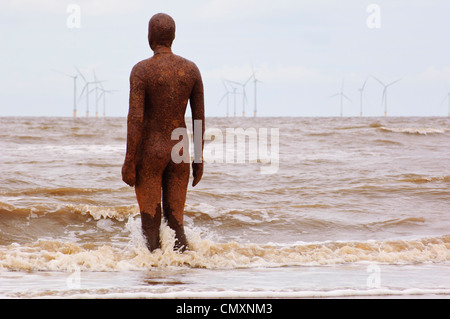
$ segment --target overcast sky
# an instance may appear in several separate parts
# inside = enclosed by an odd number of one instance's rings
[[[73,102],[73,80],[54,70],[75,75],[75,64],[89,80],[93,80],[93,69],[107,90],[118,90],[106,98],[106,113],[110,116],[126,116],[128,111],[129,73],[134,64],[153,55],[147,43],[147,24],[152,15],[159,12],[165,12],[174,18],[177,28],[173,49],[175,53],[195,62],[201,71],[205,87],[206,116],[226,116],[226,100],[219,102],[225,91],[222,82],[223,78],[239,82],[246,81],[254,68],[258,80],[258,116],[340,116],[340,97],[329,97],[340,91],[342,82],[345,77],[344,93],[351,101],[344,100],[343,116],[359,116],[360,106],[359,89],[370,74],[386,83],[402,79],[388,88],[388,116],[447,116],[448,102],[443,100],[450,91],[450,42],[448,34],[450,30],[450,2],[446,0],[393,0],[387,1],[341,0],[201,0],[187,1],[177,0],[0,0],[0,116],[72,116]],[[383,116],[382,85],[370,77],[364,92],[364,116]],[[248,83],[246,92],[248,96],[247,114],[252,115],[254,102],[253,83]],[[84,98],[78,102],[78,115],[85,116],[87,103]],[[90,115],[95,115],[95,96],[90,94]],[[242,114],[242,95],[237,97],[237,113]],[[79,95],[84,84],[80,76],[77,81]],[[230,96],[230,113],[233,109],[233,100]],[[102,99],[98,110],[103,113]]]

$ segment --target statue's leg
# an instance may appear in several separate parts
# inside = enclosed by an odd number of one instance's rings
[[[155,249],[161,248],[160,239],[160,235],[161,213],[161,204],[158,204],[155,210],[155,214],[152,215],[146,212],[141,212],[142,231],[145,238],[147,242],[147,246],[151,253]]]
[[[182,252],[188,249],[188,243],[185,235],[183,223],[183,217],[190,172],[190,164],[181,162],[182,163],[176,164],[170,161],[164,172],[162,184],[163,186],[163,210],[164,216],[170,228],[172,228],[175,232],[176,240],[174,249]]]
[[[157,165],[156,161],[153,161],[152,167],[142,167],[137,173],[137,180],[135,188],[136,196],[141,214],[142,230],[144,236],[147,241],[147,246],[150,251],[152,251],[161,247],[160,242],[161,207],[161,186],[163,167],[162,165]],[[158,166],[161,169],[158,171]]]

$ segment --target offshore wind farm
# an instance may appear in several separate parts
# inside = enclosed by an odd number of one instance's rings
[[[108,90],[104,88],[103,84],[107,80],[99,80],[94,69],[92,71],[93,76],[93,80],[89,80],[80,70],[77,66],[73,66],[76,72],[74,75],[64,72],[56,70],[55,71],[61,74],[73,79],[73,116],[75,119],[78,115],[78,112],[82,99],[85,99],[86,115],[87,119],[90,115],[90,97],[91,93],[95,94],[94,100],[95,104],[95,117],[99,117],[99,102],[103,99],[103,117],[106,117],[106,94],[112,94],[119,90]],[[84,84],[80,94],[78,96],[77,87],[77,81],[79,77],[83,80]]]
[[[253,117],[257,117],[257,112],[258,108],[257,103],[257,84],[262,83],[256,76],[256,71],[252,68],[252,72],[251,76],[247,78],[244,82],[240,82],[233,80],[226,79],[222,78],[222,83],[224,87],[225,91],[224,95],[219,99],[219,105],[224,101],[226,101],[226,117],[229,117],[229,111],[230,95],[234,96],[233,97],[233,117],[237,116],[236,109],[237,105],[236,98],[237,95],[242,95],[242,117],[245,118],[246,116],[246,104],[250,106],[249,100],[247,97],[246,88],[248,84],[253,83],[253,88],[254,92],[253,97]],[[240,86],[240,92],[237,91]]]
[[[450,43],[444,40],[450,26],[449,1],[378,1],[375,5],[358,1],[227,1],[223,0],[175,1],[114,0],[108,1],[0,1],[2,51],[0,85],[0,138],[2,182],[0,186],[0,298],[139,298],[160,299],[207,298],[268,298],[266,305],[276,298],[450,298],[450,173]],[[195,62],[202,76],[205,96],[204,173],[201,183],[193,189],[189,183],[183,218],[189,250],[182,253],[172,251],[177,236],[165,221],[161,220],[161,248],[151,253],[146,246],[135,190],[122,182],[121,169],[126,152],[129,103],[130,73],[137,61],[149,58],[148,24],[150,16],[158,12],[170,13],[177,23],[173,53]],[[194,125],[187,107],[185,123],[188,130]],[[192,141],[195,130],[179,136]]]
[[[95,105],[95,117],[100,117],[100,108],[102,108],[102,116],[106,118],[107,106],[107,96],[118,92],[119,90],[105,88],[104,84],[108,80],[98,79],[95,69],[89,69],[83,73],[76,65],[74,68],[75,72],[71,73],[54,70],[58,73],[73,80],[72,91],[73,118],[79,117],[79,109],[85,107],[85,116],[89,117],[91,113],[91,108]],[[260,98],[258,96],[258,85],[265,82],[256,77],[256,72],[252,66],[250,75],[243,79],[229,78],[222,77],[221,82],[224,92],[218,101],[218,107],[222,108],[226,106],[225,117],[235,117],[239,116],[238,107],[242,108],[240,113],[243,118],[248,117],[248,108],[253,108],[253,117],[257,117]],[[388,90],[402,79],[402,77],[390,82],[384,82],[378,77],[372,74],[366,77],[359,88],[355,90],[359,92],[359,117],[366,116],[367,107],[370,106],[373,115],[374,110],[379,109],[379,116],[388,117]],[[331,99],[339,96],[339,116],[356,116],[346,114],[345,109],[353,102],[348,93],[355,89],[346,88],[344,91],[345,77],[343,77],[339,91],[327,97]],[[368,103],[367,90],[368,86],[372,86],[374,84],[381,85],[381,98],[371,97],[372,103]],[[450,117],[450,92],[445,94],[444,98],[439,105],[440,108],[447,100],[448,106],[447,116]],[[80,88],[79,80],[83,81]],[[266,83],[271,83],[269,78]]]
[[[374,76],[372,76],[375,80],[379,82],[383,87],[382,99],[381,100],[384,107],[384,115],[386,118],[387,114],[387,89],[394,84],[400,81],[401,79],[396,80],[387,84],[386,84]]]
[[[365,92],[368,83],[370,79],[372,79],[379,83],[382,87],[382,93],[380,101],[380,109],[383,109],[383,113],[384,117],[388,117],[388,107],[387,96],[388,88],[399,82],[401,78],[388,83],[382,81],[374,75],[368,75],[365,79],[361,87],[357,89],[360,94],[360,98],[359,115],[361,118],[364,114],[364,102],[366,97]],[[350,103],[352,103],[351,99],[344,93],[344,80],[343,78],[340,91],[328,97],[331,98],[338,96],[340,97],[340,117],[344,116],[344,100],[346,100]],[[448,93],[442,101],[440,105],[442,105],[448,99],[448,115],[450,118],[450,93]]]
[[[348,97],[343,93],[344,89],[344,80],[343,78],[340,92],[334,94],[329,97],[331,98],[337,96],[341,97],[340,98],[340,115],[342,118],[343,114],[343,104],[344,98],[349,101],[351,102],[350,98]]]
[[[256,73],[253,68],[250,76],[242,81],[222,77],[221,82],[225,91],[218,101],[219,108],[225,105],[226,109],[225,113],[226,117],[238,117],[238,108],[241,107],[242,113],[242,117],[245,118],[247,114],[246,112],[247,108],[253,106],[253,117],[257,117],[258,107],[258,91],[257,84],[263,82],[256,77]],[[372,113],[378,109],[379,115],[370,115],[373,116],[382,116],[387,117],[390,104],[388,104],[388,89],[391,90],[393,86],[403,79],[399,78],[390,82],[384,82],[378,77],[372,74],[365,77],[360,87],[355,90],[359,92],[359,117],[366,116],[367,107],[370,106]],[[342,80],[340,90],[333,94],[328,96],[329,99],[339,97],[339,117],[356,115],[345,115],[345,106],[354,102],[349,96],[351,91],[356,89],[348,88],[344,91],[345,77]],[[381,86],[381,98],[375,97],[375,94],[371,97],[372,103],[368,103],[367,90],[368,86],[375,85]],[[441,107],[446,100],[448,103],[448,115],[450,118],[450,92],[445,95],[445,97],[440,104]],[[247,93],[253,83],[253,97]],[[231,115],[230,109],[234,110]]]

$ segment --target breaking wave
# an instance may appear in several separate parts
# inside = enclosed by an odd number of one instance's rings
[[[439,134],[445,134],[447,130],[443,128],[413,128],[415,127],[407,128],[403,128],[387,127],[381,126],[376,128],[380,129],[382,131],[394,133],[416,134],[418,135]]]
[[[40,240],[21,244],[15,243],[0,247],[0,269],[30,271],[128,271],[167,267],[178,267],[220,269],[314,265],[326,265],[367,262],[394,264],[440,263],[450,261],[450,235],[436,237],[404,240],[331,242],[305,243],[298,243],[290,245],[245,243],[232,242],[220,243],[200,236],[200,230],[193,228],[186,229],[190,250],[182,254],[172,250],[175,241],[174,232],[164,224],[161,229],[162,248],[150,253],[147,249],[140,231],[140,218],[129,217],[125,227],[129,233],[128,244],[122,245],[93,243],[67,242],[52,240]]]

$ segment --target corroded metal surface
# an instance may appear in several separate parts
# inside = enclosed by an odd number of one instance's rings
[[[178,128],[186,128],[184,117],[188,101],[190,101],[193,123],[195,119],[201,121],[201,137],[204,132],[204,103],[203,84],[199,70],[194,63],[172,53],[171,46],[175,36],[175,22],[170,16],[160,13],[152,17],[149,23],[148,41],[154,54],[151,58],[141,61],[133,67],[130,77],[130,92],[127,139],[127,151],[122,170],[122,180],[130,186],[134,186],[142,218],[142,228],[150,251],[160,248],[159,230],[162,214],[171,228],[175,231],[176,237],[175,249],[184,251],[188,245],[183,226],[183,216],[190,171],[190,163],[185,161],[178,163],[171,158],[172,149],[181,140],[172,140],[172,132]],[[203,148],[203,138],[197,139],[194,131],[194,141],[200,141],[201,147],[195,147],[195,160],[192,164],[194,180],[193,187],[199,182],[203,173],[203,161],[201,161]],[[183,147],[182,152],[188,152],[188,147]]]

